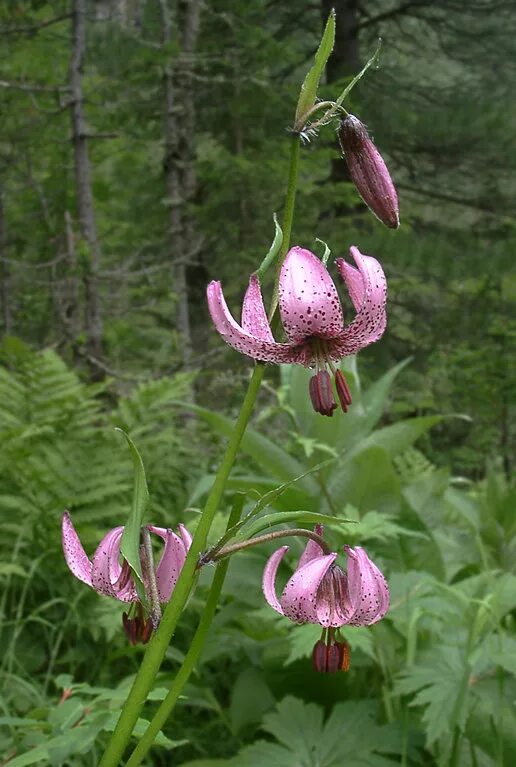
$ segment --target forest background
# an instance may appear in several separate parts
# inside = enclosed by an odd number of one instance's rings
[[[514,610],[516,606],[514,494],[514,296],[516,117],[514,100],[516,11],[509,0],[353,0],[281,3],[276,0],[70,0],[7,0],[0,11],[0,373],[1,667],[0,764],[96,765],[142,650],[127,646],[117,605],[95,596],[69,575],[60,552],[59,517],[69,507],[90,553],[107,528],[122,523],[130,506],[131,460],[112,427],[130,431],[146,463],[153,521],[170,527],[183,520],[192,529],[249,375],[250,362],[223,345],[211,325],[204,298],[207,281],[220,278],[232,307],[239,303],[249,274],[265,256],[274,232],[272,214],[282,212],[291,126],[299,87],[332,6],[337,12],[337,38],[321,95],[333,99],[383,40],[380,62],[354,89],[347,107],[366,123],[390,168],[400,196],[402,226],[389,232],[365,210],[347,176],[332,126],[303,148],[293,242],[317,250],[314,233],[342,257],[351,243],[382,261],[389,283],[388,328],[383,340],[346,365],[356,395],[352,412],[324,419],[309,412],[303,370],[271,369],[226,502],[237,492],[261,493],[313,470],[275,501],[276,508],[332,512],[334,544],[364,543],[382,564],[393,591],[393,609],[381,626],[351,630],[352,671],[329,679],[310,671],[313,627],[292,628],[263,606],[259,579],[268,551],[242,554],[232,562],[224,599],[203,661],[148,764],[271,765],[511,765],[516,757]],[[153,695],[159,700],[196,627],[209,574],[192,600]]]

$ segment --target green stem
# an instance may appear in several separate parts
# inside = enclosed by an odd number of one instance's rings
[[[305,537],[315,541],[321,548],[326,555],[332,552],[324,538],[310,530],[299,528],[291,528],[289,529],[276,531],[264,534],[260,536],[226,546],[218,550],[211,558],[207,557],[204,561],[209,562],[210,560],[217,561],[247,548],[269,542],[269,541],[288,537]]]
[[[205,548],[208,535],[215,515],[221,500],[241,442],[251,415],[265,371],[264,365],[256,364],[237,420],[193,538],[191,546],[170,600],[165,610],[159,627],[149,644],[128,696],[122,708],[121,714],[106,750],[98,767],[118,767],[139,715],[153,684],[180,616],[194,584],[199,556]],[[292,142],[283,229],[283,243],[278,261],[278,277],[282,262],[289,248],[293,220],[297,180],[300,142],[296,135]],[[180,669],[182,689],[189,675],[182,674]],[[277,306],[277,283],[275,293]],[[271,306],[271,317],[274,312]]]
[[[300,140],[298,134],[292,137],[291,147],[289,171],[287,186],[287,190],[283,222],[283,240],[278,260],[274,288],[269,314],[269,321],[273,318],[278,304],[279,286],[279,278],[282,264],[290,246],[290,242],[294,212],[297,185],[300,148]]]
[[[205,547],[208,534],[225,489],[226,483],[236,458],[237,452],[249,421],[265,370],[264,365],[258,364],[254,370],[235,427],[228,444],[221,464],[194,535],[189,552],[173,592],[172,597],[165,609],[160,625],[148,647],[123,708],[119,719],[107,748],[98,767],[118,767],[124,751],[169,645],[171,638],[194,583],[198,558]]]
[[[182,665],[174,679],[167,695],[160,705],[147,729],[128,760],[126,767],[136,767],[141,763],[172,711],[202,652],[211,623],[214,618],[230,560],[226,559],[217,565],[208,597],[202,616]],[[233,507],[227,525],[227,530],[238,522],[244,504],[245,496],[241,495]]]

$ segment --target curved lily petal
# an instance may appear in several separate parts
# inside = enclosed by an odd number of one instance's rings
[[[278,568],[280,563],[289,547],[287,546],[282,546],[272,554],[267,563],[264,570],[262,582],[262,587],[265,598],[268,603],[274,610],[282,615],[285,615],[280,602],[277,597],[275,586],[275,582]]]
[[[259,280],[256,274],[251,274],[248,287],[245,295],[242,308],[242,328],[248,333],[256,338],[275,343],[264,306]]]
[[[92,587],[92,565],[84,550],[72,523],[69,513],[65,512],[62,519],[62,542],[63,550],[66,562],[69,568],[76,578]]]
[[[343,332],[343,314],[336,287],[321,260],[308,250],[298,247],[293,247],[286,256],[281,269],[279,283],[279,300],[281,319],[288,338],[295,343],[303,342],[308,336],[316,336],[320,338],[332,338]]]
[[[192,537],[190,533],[184,525],[180,523],[178,526],[180,534],[184,544],[186,553],[187,554],[192,542]]]
[[[121,601],[130,602],[138,600],[136,590],[130,576],[119,584],[119,580],[122,573],[122,567],[119,562],[121,540],[124,528],[120,526],[113,529],[103,538],[94,554],[92,572],[92,586],[99,593],[113,597]]]
[[[380,620],[386,613],[389,607],[389,590],[385,578],[375,564],[371,561],[362,547],[352,548],[346,545],[344,548],[348,557],[348,568],[347,566],[349,596],[353,612],[347,622],[351,625],[357,625],[361,626],[370,625]]]
[[[331,344],[331,353],[333,358],[339,358],[356,352],[377,340],[382,336],[386,326],[386,309],[387,287],[385,275],[380,264],[375,258],[361,254],[357,247],[352,247],[350,251],[356,262],[358,270],[348,264],[342,259],[337,259],[336,263],[340,273],[347,285],[353,302],[357,311],[356,317]]]
[[[266,340],[255,336],[242,328],[233,318],[224,299],[220,282],[212,280],[207,289],[207,297],[210,314],[217,330],[227,344],[238,351],[257,360],[276,363],[296,362],[299,355],[295,348],[288,345]]]
[[[169,600],[186,557],[186,549],[183,540],[171,530],[167,529],[164,536],[157,532],[157,528],[148,527],[149,529],[164,538],[165,544],[161,558],[156,569],[156,581],[160,602],[166,602]]]
[[[317,557],[323,556],[324,554],[322,547],[315,541],[310,538],[298,562],[297,569],[301,568],[310,561]],[[314,530],[315,533],[321,536],[323,535],[323,525],[315,525]]]
[[[297,623],[302,623],[306,622],[319,623],[316,607],[316,599],[318,590],[322,580],[337,557],[336,552],[312,560],[302,568],[297,569],[286,585],[280,600],[284,615]]]
[[[346,576],[339,567],[333,567],[327,573],[322,580],[317,593],[316,606],[317,622],[326,628],[331,627],[339,627],[348,623],[352,615],[352,608],[348,592]]]

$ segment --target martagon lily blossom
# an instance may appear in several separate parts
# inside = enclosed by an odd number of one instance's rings
[[[335,551],[326,555],[317,541],[309,540],[294,573],[287,583],[278,600],[275,583],[278,568],[289,546],[283,546],[274,552],[268,561],[263,574],[263,589],[266,600],[273,609],[296,623],[320,624],[323,630],[322,638],[316,643],[313,653],[313,662],[317,671],[327,671],[347,670],[349,663],[349,649],[346,643],[336,639],[336,630],[344,625],[357,626],[366,626],[374,624],[384,617],[389,607],[389,589],[384,576],[362,547],[344,546],[348,561],[346,573],[335,563],[338,555]],[[323,526],[316,526],[315,532],[322,536]]]
[[[73,575],[100,594],[110,596],[120,601],[134,604],[133,615],[124,613],[123,618],[124,629],[133,645],[138,641],[147,642],[151,635],[153,628],[152,618],[145,616],[127,561],[120,562],[121,554],[120,549],[124,526],[118,526],[109,531],[100,542],[91,561],[87,556],[73,525],[69,513],[65,512],[62,519],[62,544],[66,562]],[[180,523],[178,536],[170,529],[148,525],[147,529],[164,541],[163,551],[155,572],[155,578],[159,600],[164,603],[169,600],[184,562],[192,539],[187,529]]]
[[[357,247],[349,248],[357,267],[348,263],[342,258],[335,260],[338,270],[346,285],[356,313],[352,322],[345,326],[341,303],[334,283],[325,265],[310,251],[297,246],[290,249],[282,265],[279,280],[279,306],[281,319],[289,342],[281,343],[275,341],[265,310],[258,277],[252,273],[243,303],[241,325],[236,322],[227,306],[220,282],[212,280],[207,289],[208,306],[215,327],[226,343],[238,351],[258,361],[277,363],[293,363],[315,368],[317,373],[310,379],[309,390],[314,410],[330,417],[337,406],[333,394],[329,369],[334,377],[338,398],[345,413],[351,403],[351,395],[344,376],[334,363],[357,352],[380,338],[386,328],[386,279],[381,265],[375,258],[362,254]]]

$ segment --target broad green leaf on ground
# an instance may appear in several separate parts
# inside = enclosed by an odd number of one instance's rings
[[[238,732],[250,724],[259,722],[265,712],[274,706],[275,700],[260,671],[254,666],[243,670],[237,678],[233,687],[229,709],[229,714],[234,731]]]
[[[407,668],[401,675],[394,688],[397,694],[410,696],[409,706],[424,708],[422,719],[425,727],[428,744],[432,744],[442,736],[451,734],[456,726],[464,730],[468,713],[468,694],[471,668],[466,658],[463,648],[441,645],[435,647],[427,657],[418,660],[418,664]]]
[[[425,416],[417,417],[398,422],[375,431],[363,440],[356,446],[355,450],[362,450],[370,446],[384,447],[392,457],[402,453],[415,443],[418,439],[429,431],[434,426],[441,422],[442,417],[437,415],[435,416]]]
[[[342,461],[336,463],[327,481],[328,491],[334,505],[338,509],[346,504],[350,504],[363,512],[373,510],[381,510],[386,513],[397,515],[400,511],[402,499],[400,482],[389,455],[384,448],[371,446],[349,458],[345,455]]]
[[[264,718],[263,729],[275,737],[278,743],[258,742],[243,750],[232,762],[236,767],[340,767],[392,767],[399,762],[399,758],[390,759],[388,755],[399,755],[401,751],[401,738],[395,730],[387,726],[379,726],[375,723],[376,701],[351,701],[337,704],[325,723],[322,709],[313,703],[307,704],[290,696],[278,704],[277,710]]]

